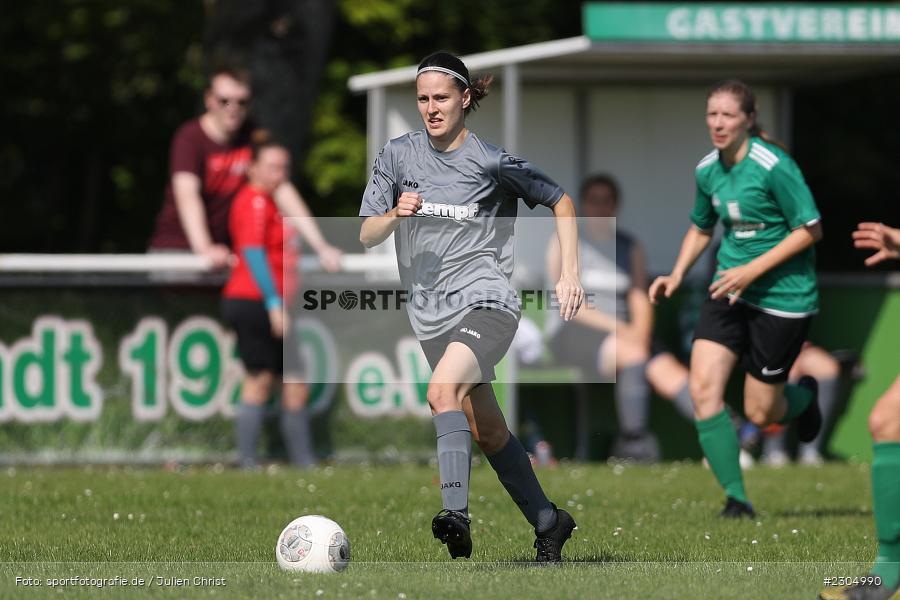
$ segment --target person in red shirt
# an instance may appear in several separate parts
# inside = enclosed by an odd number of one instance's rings
[[[285,251],[289,235],[273,196],[274,191],[287,180],[291,159],[288,150],[276,141],[264,140],[253,146],[248,172],[249,180],[236,194],[229,216],[229,230],[237,261],[223,292],[223,315],[225,323],[236,332],[238,351],[246,372],[241,391],[241,402],[236,419],[236,433],[240,462],[245,468],[257,465],[256,450],[267,400],[271,395],[277,376],[283,373],[281,427],[292,465],[311,466],[316,462],[311,446],[308,416],[305,408],[309,389],[302,379],[299,348],[284,315],[285,299],[293,296],[297,284],[292,279],[291,253]]]
[[[178,129],[172,141],[169,160],[170,179],[166,187],[165,198],[149,244],[150,251],[185,250],[206,256],[213,268],[224,268],[230,261],[228,223],[229,209],[236,192],[246,181],[246,174],[251,158],[251,136],[255,124],[248,118],[251,99],[250,75],[246,71],[228,66],[214,70],[204,97],[206,111],[198,118],[190,120]],[[306,240],[317,253],[325,269],[332,272],[339,269],[341,252],[326,242],[311,216],[310,212],[295,186],[286,177],[273,194],[281,213],[289,217],[304,217],[294,220]]]

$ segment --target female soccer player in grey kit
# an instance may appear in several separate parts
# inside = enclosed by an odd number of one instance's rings
[[[547,500],[520,441],[509,432],[489,382],[495,379],[494,367],[506,353],[515,334],[520,316],[517,296],[511,285],[513,228],[519,197],[532,208],[540,203],[553,209],[561,248],[561,276],[555,287],[563,319],[573,318],[585,297],[578,278],[577,233],[573,201],[558,185],[526,161],[483,141],[466,128],[465,117],[487,93],[491,77],[470,81],[468,70],[459,58],[441,51],[423,59],[416,76],[416,100],[425,128],[389,141],[377,158],[361,204],[361,243],[372,248],[394,233],[402,284],[409,294],[408,316],[433,372],[426,392],[435,423],[443,508],[432,521],[433,535],[447,546],[452,558],[472,555],[468,513],[468,494],[472,439],[480,446],[501,482],[536,532],[537,562],[560,562],[562,548],[575,526],[573,518]]]

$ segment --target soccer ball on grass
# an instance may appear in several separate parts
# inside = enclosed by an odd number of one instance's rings
[[[339,572],[346,568],[350,560],[350,543],[343,529],[335,521],[319,515],[304,515],[290,522],[279,535],[275,551],[278,565],[285,570],[321,573]]]

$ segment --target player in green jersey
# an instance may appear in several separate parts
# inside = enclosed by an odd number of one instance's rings
[[[744,387],[744,411],[749,421],[761,426],[797,419],[798,439],[810,442],[822,427],[814,378],[804,378],[796,385],[786,385],[787,377],[807,335],[809,323],[818,306],[813,244],[822,238],[819,212],[797,165],[781,147],[767,139],[756,120],[756,99],[750,87],[737,80],[716,83],[707,96],[706,123],[715,149],[700,161],[696,168],[696,198],[689,229],[671,274],[657,278],[649,288],[652,302],[672,295],[679,287],[686,272],[709,244],[716,222],[721,220],[725,232],[717,257],[718,266],[695,331],[690,364],[690,391],[693,399],[700,444],[714,474],[726,493],[726,504],[721,516],[736,518],[755,515],[745,492],[739,461],[739,442],[724,404],[725,386],[734,367],[740,365],[746,372]]]
[[[873,510],[879,546],[877,557],[869,575],[860,578],[858,583],[845,587],[826,588],[820,592],[819,598],[823,600],[900,600],[900,375],[879,399],[869,417],[869,429],[873,439],[872,484]],[[871,266],[890,259],[900,259],[900,229],[888,227],[880,223],[863,222],[853,231],[854,245],[858,248],[872,249],[878,251],[866,259],[865,264]]]

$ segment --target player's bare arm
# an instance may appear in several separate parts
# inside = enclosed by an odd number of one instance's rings
[[[709,290],[713,299],[717,299],[729,295],[731,304],[737,301],[743,292],[751,283],[770,270],[818,242],[822,237],[822,230],[820,222],[809,226],[804,226],[796,229],[783,240],[768,251],[747,264],[719,272],[720,277],[710,285]]]
[[[360,241],[367,249],[383,243],[400,224],[400,218],[411,216],[415,214],[421,209],[422,199],[419,194],[411,192],[404,192],[398,199],[397,206],[383,215],[371,216],[366,218],[361,226]]]
[[[575,316],[584,301],[584,291],[579,280],[578,267],[577,236],[577,227],[574,204],[568,194],[564,194],[552,209],[556,220],[556,227],[560,245],[560,275],[555,289],[560,305],[560,314],[565,320],[569,320]]]
[[[710,243],[712,232],[701,230],[696,227],[692,226],[685,235],[676,263],[669,275],[657,277],[651,285],[649,291],[650,302],[656,304],[661,297],[670,298],[680,286],[684,276]]]

